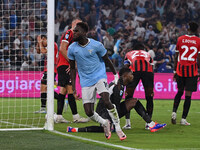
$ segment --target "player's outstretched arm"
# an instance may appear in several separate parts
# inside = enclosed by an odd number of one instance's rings
[[[114,81],[115,79],[115,84],[117,84],[119,78],[117,73],[112,62],[111,61],[108,57],[107,53],[102,57],[105,63],[105,65],[109,67],[113,74],[114,74],[115,78]]]

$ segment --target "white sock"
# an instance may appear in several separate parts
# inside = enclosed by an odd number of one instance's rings
[[[90,119],[99,123],[105,126],[107,126],[106,122],[107,124],[107,121],[100,116],[95,112],[94,111],[94,115],[90,117]]]
[[[59,116],[59,118],[63,116],[61,115],[57,115],[58,118]]]
[[[126,119],[126,125],[131,125],[130,119]]]
[[[156,124],[154,123],[156,122],[152,121],[149,123],[148,124],[149,127],[152,127]]]
[[[110,116],[115,126],[116,131],[121,131],[120,122],[118,114],[116,108],[116,107],[113,103],[114,108],[109,110],[107,109]]]
[[[76,129],[76,132],[78,132],[78,128],[74,128]]]

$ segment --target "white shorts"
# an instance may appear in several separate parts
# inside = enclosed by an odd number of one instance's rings
[[[104,92],[105,92],[109,93],[107,80],[106,79],[102,79],[100,80],[95,84],[93,86],[87,87],[83,87],[82,90],[82,96],[83,104],[88,103],[95,103],[96,101],[96,93],[100,94]]]

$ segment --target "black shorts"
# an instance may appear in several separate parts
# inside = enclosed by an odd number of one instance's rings
[[[46,71],[44,72],[43,73],[41,80],[41,84],[47,85],[47,72]],[[54,81],[56,81],[55,76],[56,78],[56,73],[54,73]]]
[[[97,105],[96,110],[96,111],[102,118],[110,120],[112,123],[112,120],[103,102],[102,101],[101,97]],[[115,104],[118,114],[119,118],[121,118],[125,116],[128,112],[126,108],[125,101]]]
[[[154,73],[150,72],[145,72],[139,71],[137,72],[133,72],[133,74],[134,78],[132,82],[127,85],[127,88],[134,88],[134,90],[137,86],[140,80],[142,81],[143,86],[146,92],[146,90],[153,92],[154,84]]]
[[[66,69],[70,66],[63,65],[61,67],[60,65],[57,69],[58,75],[58,86],[63,87],[65,87],[67,85],[71,85],[71,83],[70,74],[66,72]]]
[[[197,76],[193,77],[182,77],[177,75],[176,82],[177,80],[177,86],[179,91],[184,91],[185,88],[185,91],[190,91],[194,92],[197,91],[197,81],[198,77]]]

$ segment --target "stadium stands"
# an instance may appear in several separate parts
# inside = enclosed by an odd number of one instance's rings
[[[122,66],[124,55],[127,49],[131,49],[134,43],[140,41],[144,42],[146,50],[151,52],[152,56],[154,56],[156,61],[162,62],[155,65],[155,72],[171,72],[173,65],[173,58],[176,41],[178,36],[186,34],[187,30],[187,23],[192,20],[193,21],[200,22],[200,2],[196,0],[132,0],[55,0],[55,6],[56,10],[55,19],[55,40],[59,45],[59,38],[64,31],[70,27],[71,21],[75,18],[80,18],[88,23],[90,30],[88,34],[89,36],[102,42],[108,50],[108,54],[115,64],[116,68]],[[23,0],[2,0],[5,2],[1,5],[0,18],[0,70],[22,70],[22,65],[28,65],[37,70],[37,66],[42,66],[42,54],[36,54],[35,47],[35,39],[37,34],[46,33],[46,0],[28,0],[31,4],[28,6],[23,4]],[[27,11],[23,10],[23,7],[34,8]],[[21,5],[15,5],[15,2],[21,2]],[[20,61],[21,56],[21,62],[16,64],[16,60]],[[112,57],[113,54],[119,56],[117,57]],[[20,48],[20,52],[14,51]],[[27,17],[23,15],[27,13]],[[118,61],[114,59],[119,58]],[[36,15],[30,15],[34,13]]]

